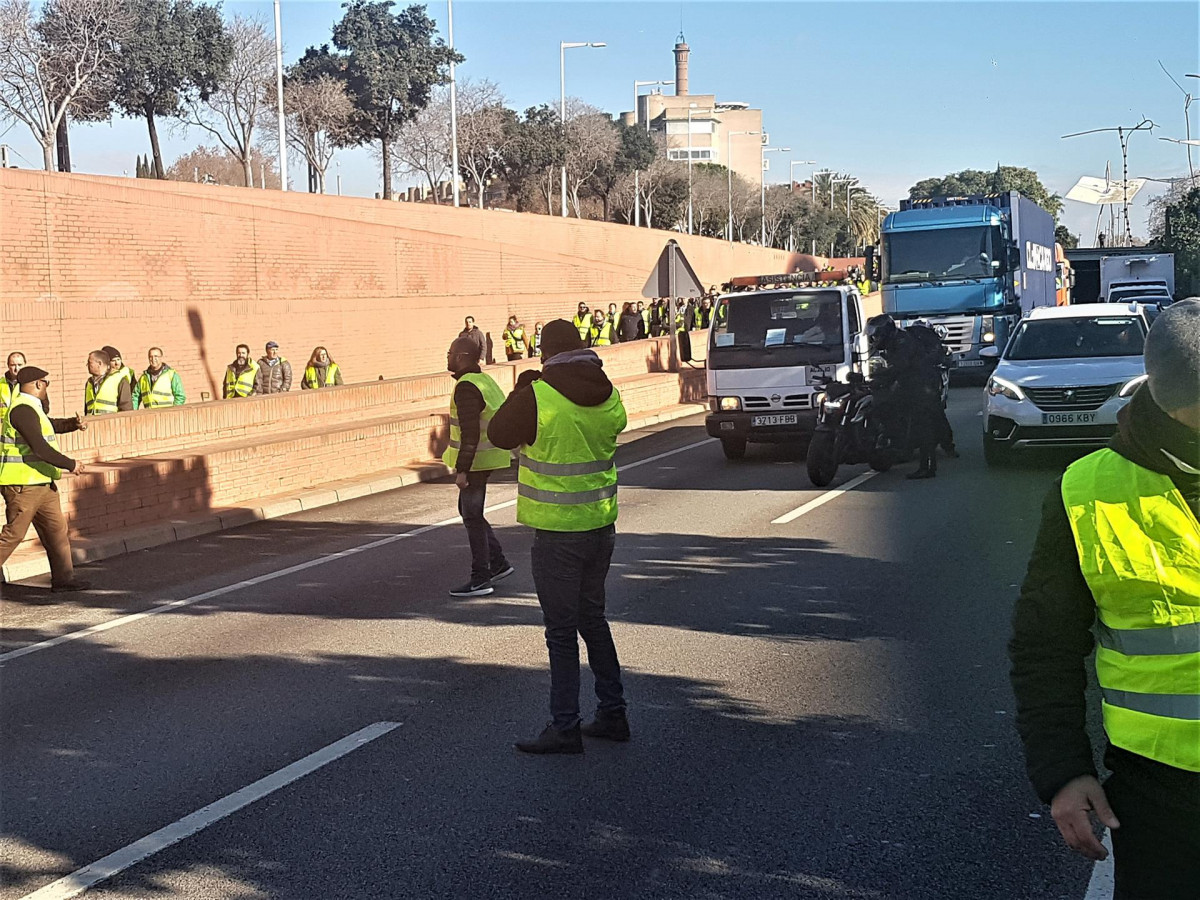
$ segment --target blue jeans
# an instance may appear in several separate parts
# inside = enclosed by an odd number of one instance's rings
[[[468,486],[459,492],[458,509],[467,532],[472,559],[472,583],[479,583],[490,580],[491,572],[499,568],[505,561],[503,550],[484,514],[486,503],[486,490],[491,471],[473,471],[468,473]]]
[[[536,530],[531,554],[532,572],[543,614],[551,674],[551,710],[554,728],[564,731],[580,723],[579,691],[580,681],[578,638],[582,638],[587,647],[589,664],[594,676],[600,714],[624,711],[626,707],[617,654],[605,614],[605,582],[615,544],[615,526],[584,532],[557,532]]]

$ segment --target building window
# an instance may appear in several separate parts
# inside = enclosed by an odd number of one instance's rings
[[[717,160],[717,155],[715,150],[710,148],[691,148],[691,157],[694,162],[711,162]],[[668,150],[668,159],[672,161],[687,161],[689,152],[688,148],[673,148]]]

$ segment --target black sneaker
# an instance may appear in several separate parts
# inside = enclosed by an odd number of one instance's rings
[[[584,736],[618,742],[625,742],[630,740],[630,730],[627,717],[624,711],[608,713],[598,713],[593,721],[582,726],[580,731]]]
[[[513,566],[508,561],[504,561],[493,569],[490,575],[490,579],[492,583],[502,580],[513,574],[515,570]]]
[[[490,580],[479,580],[473,579],[467,583],[449,591],[450,596],[464,598],[483,596],[493,593],[493,588]]]
[[[522,752],[541,755],[552,754],[580,754],[584,752],[581,734],[581,729],[579,725],[565,731],[557,730],[551,722],[534,740],[519,742],[515,744],[516,749]]]

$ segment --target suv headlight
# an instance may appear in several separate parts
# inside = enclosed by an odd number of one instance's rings
[[[1148,379],[1148,375],[1142,374],[1128,381],[1122,386],[1117,395],[1118,397],[1123,398],[1131,396],[1136,391],[1138,387]]]
[[[732,411],[741,411],[741,401],[739,397],[728,397],[720,397],[718,402],[719,410],[727,412]]]
[[[987,382],[986,391],[991,396],[1001,395],[1014,401],[1020,402],[1025,400],[1026,398],[1022,390],[1016,384],[999,377],[992,375]]]

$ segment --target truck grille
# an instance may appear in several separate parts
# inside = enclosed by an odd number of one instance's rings
[[[1096,386],[1083,386],[1064,388],[1023,388],[1026,395],[1038,408],[1047,411],[1090,411],[1100,407],[1120,388],[1122,384],[1111,384]]]
[[[974,318],[964,320],[938,322],[946,329],[947,334],[943,340],[943,344],[950,353],[964,353],[970,350],[973,342]]]
[[[764,397],[750,396],[745,396],[742,402],[744,409],[748,410],[767,409],[771,408],[771,404],[768,398]]]
[[[803,409],[811,408],[811,394],[802,394],[798,395],[786,395],[776,407],[768,397],[754,396],[747,396],[742,398],[743,409],[748,411],[755,410],[766,410],[774,408]]]

